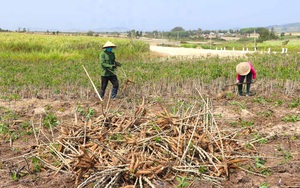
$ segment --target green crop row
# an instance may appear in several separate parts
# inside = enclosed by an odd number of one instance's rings
[[[81,36],[57,36],[24,34],[14,33],[0,33],[0,58],[3,60],[13,60],[17,61],[21,60],[26,61],[47,61],[51,60],[58,61],[76,61],[80,60],[85,61],[89,61],[97,59],[100,52],[101,48],[107,40],[109,40],[117,45],[118,49],[117,54],[120,59],[129,59],[136,58],[136,56],[149,51],[149,45],[140,41],[134,40],[121,39],[107,38],[93,37]]]
[[[251,61],[257,71],[257,78],[263,80],[275,80],[283,85],[286,81],[299,82],[300,78],[300,54],[295,53],[283,54],[255,54],[243,57],[233,58],[228,58],[212,57],[192,59],[164,58],[151,58],[148,44],[137,40],[109,38],[103,38],[75,36],[54,36],[5,33],[0,35],[0,94],[5,95],[12,93],[17,93],[25,90],[29,90],[33,93],[46,89],[56,92],[78,92],[79,88],[91,88],[90,82],[86,74],[83,69],[82,64],[86,67],[95,84],[99,86],[100,80],[100,68],[98,56],[101,51],[101,46],[109,39],[119,47],[115,49],[116,57],[122,64],[122,68],[118,70],[119,80],[124,83],[127,78],[136,82],[135,86],[140,87],[144,86],[150,83],[156,84],[163,83],[169,84],[173,83],[184,84],[193,80],[208,84],[220,80],[225,83],[234,83],[236,74],[235,71],[235,65],[242,61]]]
[[[252,39],[246,38],[248,39],[241,39],[238,41],[234,40],[228,41],[214,42],[213,40],[211,44],[208,40],[208,42],[204,44],[191,44],[185,43],[180,45],[181,47],[190,48],[195,48],[210,49],[214,50],[217,48],[219,51],[222,47],[222,49],[231,50],[235,49],[236,50],[245,50],[248,48],[249,52],[254,50],[254,41],[253,37]],[[265,41],[261,43],[256,43],[257,51],[262,52],[268,52],[269,48],[271,52],[281,53],[282,49],[283,48],[287,48],[289,53],[290,52],[300,52],[300,39],[298,39],[292,38],[294,39],[289,39],[287,44],[286,45],[282,44],[287,40],[279,40]]]

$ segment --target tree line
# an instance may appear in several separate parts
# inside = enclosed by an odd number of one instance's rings
[[[250,34],[255,33],[259,35],[257,42],[262,42],[268,40],[274,40],[279,39],[279,36],[275,34],[274,28],[269,29],[267,28],[261,27],[245,28],[233,30],[234,29],[224,30],[203,30],[199,28],[195,30],[186,30],[178,25],[169,31],[159,31],[157,30],[146,32],[134,30],[127,31],[127,37],[132,38],[146,37],[151,38],[158,38],[184,40],[203,40],[211,37],[211,35],[215,35],[214,40],[219,39],[224,35],[231,36],[235,36],[250,37]],[[29,29],[23,28],[23,29],[19,27],[15,32],[29,32]],[[61,32],[58,31],[53,31],[51,32],[47,30],[45,34],[50,34],[57,35]],[[88,31],[86,36],[94,36],[97,34],[92,31]],[[10,32],[9,30],[5,30],[0,28],[0,32]],[[117,36],[119,36],[120,32],[112,32]],[[283,37],[286,33],[281,33],[280,36]]]
[[[262,42],[268,40],[274,40],[279,39],[279,36],[277,36],[273,28],[270,29],[262,27],[250,28],[245,28],[233,30],[234,29],[224,30],[201,30],[203,29],[199,28],[196,30],[186,30],[181,27],[175,27],[169,31],[160,31],[156,30],[149,32],[145,32],[133,30],[127,31],[127,36],[131,38],[138,38],[143,36],[151,38],[155,38],[176,39],[195,39],[195,40],[208,38],[212,35],[217,36],[214,38],[221,38],[222,35],[233,36],[237,36],[237,35],[245,37],[250,37],[250,34],[255,33],[259,35],[257,42]],[[281,36],[285,36],[281,33],[280,37]]]

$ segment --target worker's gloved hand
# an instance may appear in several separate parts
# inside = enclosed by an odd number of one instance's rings
[[[251,83],[254,83],[256,81],[253,79],[252,78]]]
[[[121,67],[121,63],[115,61],[115,65]]]

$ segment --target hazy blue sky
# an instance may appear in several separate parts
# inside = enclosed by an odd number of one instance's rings
[[[155,30],[164,31],[168,31],[177,26],[183,27],[185,30],[194,29],[230,29],[248,27],[260,27],[290,23],[300,22],[300,0],[204,0],[103,0],[1,0],[0,13],[0,28],[5,29],[16,30],[19,28],[24,28],[32,30],[51,30],[68,31],[76,29],[86,31],[101,28],[108,28],[121,27],[129,30],[133,29],[141,31],[150,31]]]

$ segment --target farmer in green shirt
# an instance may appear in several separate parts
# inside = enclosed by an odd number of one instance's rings
[[[105,92],[109,80],[111,82],[113,86],[111,96],[112,100],[116,98],[119,86],[119,82],[115,72],[116,72],[116,68],[119,66],[121,66],[121,64],[115,61],[115,55],[113,51],[112,53],[112,49],[116,47],[116,45],[109,41],[107,41],[102,48],[102,49],[106,49],[100,54],[101,76],[101,86],[100,95],[103,99]]]

